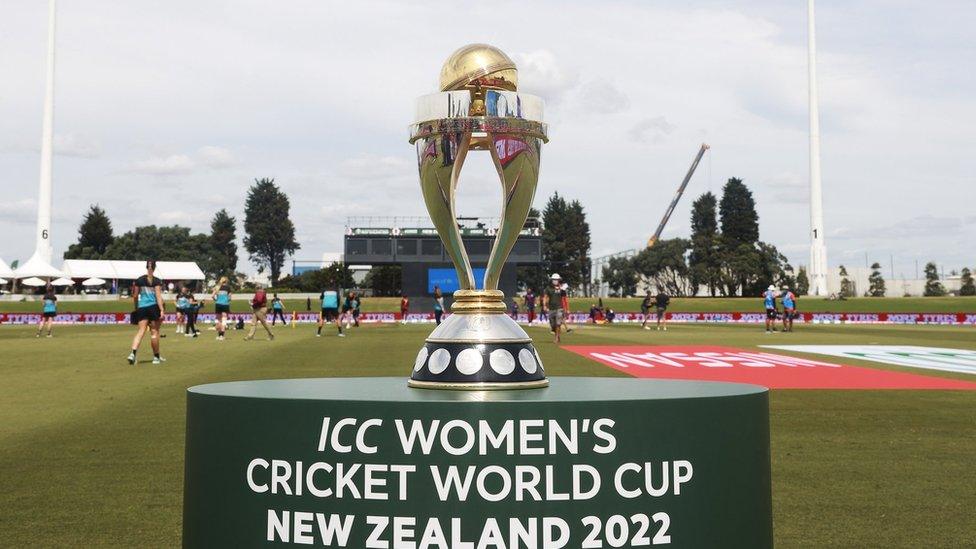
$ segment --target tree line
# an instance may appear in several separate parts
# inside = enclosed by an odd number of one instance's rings
[[[675,296],[696,295],[702,288],[712,296],[758,296],[770,284],[790,287],[801,293],[808,291],[809,281],[804,267],[796,271],[774,245],[761,241],[759,233],[759,218],[752,193],[740,178],[730,178],[723,187],[721,200],[709,191],[701,195],[692,204],[690,238],[663,239],[633,256],[612,258],[602,270],[602,279],[617,296],[635,295],[639,284],[656,288]]]
[[[197,263],[208,279],[213,280],[226,276],[235,282],[244,279],[238,271],[237,220],[223,208],[216,212],[211,220],[209,233],[193,233],[190,228],[177,225],[167,226],[144,225],[116,236],[110,219],[106,211],[96,204],[89,208],[80,225],[78,242],[70,245],[63,259],[144,260],[152,258],[163,261],[192,261]],[[268,271],[272,286],[277,285],[286,258],[301,247],[295,238],[295,227],[290,218],[290,201],[286,194],[274,183],[274,179],[257,179],[246,195],[243,246],[249,259],[261,272]]]

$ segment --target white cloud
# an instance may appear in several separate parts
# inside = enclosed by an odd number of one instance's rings
[[[525,53],[516,52],[512,56],[519,71],[519,90],[524,92],[541,96],[548,102],[554,104],[559,102],[565,94],[578,85],[579,76],[577,72],[563,68],[557,61],[555,55],[549,50],[535,50]]]
[[[656,144],[661,142],[674,132],[676,127],[661,116],[643,119],[632,125],[628,131],[627,135],[635,141]]]
[[[31,224],[36,223],[37,218],[36,215],[37,204],[35,199],[26,198],[17,200],[0,202],[0,220],[5,223]],[[31,185],[24,185],[29,188]]]
[[[414,174],[416,167],[412,165],[410,161],[402,157],[390,156],[379,156],[371,154],[362,154],[342,161],[338,167],[338,174],[351,179],[364,180],[389,178],[394,177],[398,178]]]
[[[601,81],[593,81],[583,85],[581,91],[582,108],[587,112],[601,114],[614,114],[626,111],[630,108],[630,99],[625,93],[609,82]]]
[[[80,134],[69,133],[67,134],[56,134],[54,138],[54,150],[57,155],[72,157],[89,158],[97,158],[101,152],[101,146],[99,142],[92,137]]]
[[[217,169],[224,168],[236,165],[238,161],[233,152],[226,148],[214,146],[204,146],[199,149],[196,156],[198,163],[204,166]]]
[[[189,156],[181,154],[176,154],[163,157],[152,157],[145,160],[139,161],[133,163],[130,172],[152,175],[173,175],[186,174],[192,172],[195,167],[195,163]]]
[[[174,154],[166,156],[156,156],[143,160],[134,162],[128,171],[135,173],[160,176],[183,175],[192,173],[201,169],[221,169],[237,165],[237,159],[230,149],[214,146],[205,146],[200,148],[193,155],[183,154]]]

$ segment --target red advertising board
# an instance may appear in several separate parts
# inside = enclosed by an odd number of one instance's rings
[[[916,324],[939,325],[961,325],[976,326],[976,314],[970,313],[801,313],[795,322],[814,324],[887,324],[912,325]],[[765,313],[720,312],[716,313],[689,313],[676,312],[665,315],[670,323],[733,323],[760,324],[765,321]],[[62,324],[98,324],[127,323],[128,313],[83,313],[61,313],[55,321]],[[33,324],[40,320],[40,310],[36,313],[0,313],[0,324]],[[371,312],[360,315],[360,322],[396,322],[402,319],[400,312]],[[640,313],[615,313],[614,323],[638,323],[644,321]],[[407,314],[407,321],[413,323],[435,322],[432,311]],[[567,321],[574,324],[582,324],[590,322],[589,314],[576,312],[567,315]],[[318,312],[295,312],[297,322],[313,322],[318,320]],[[198,318],[200,322],[208,322],[214,318],[213,313],[201,313]],[[250,319],[250,312],[231,313],[232,318],[242,317],[246,320]],[[528,323],[527,313],[519,313],[517,321],[524,324]],[[175,321],[175,315],[169,314],[166,322]],[[536,315],[537,323],[541,316]],[[286,315],[291,319],[292,313]]]
[[[639,378],[679,379],[749,383],[779,389],[945,389],[976,390],[976,383],[958,380],[878,369],[843,365],[758,351],[718,346],[564,346],[562,348]]]

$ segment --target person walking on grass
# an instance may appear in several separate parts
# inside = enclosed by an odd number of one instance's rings
[[[530,326],[534,324],[536,316],[536,297],[534,293],[531,288],[527,290],[524,299],[528,319],[528,323]]]
[[[767,334],[776,332],[775,323],[777,317],[776,302],[776,289],[774,285],[769,285],[763,295],[764,301],[764,305],[766,312],[765,326]]]
[[[642,316],[642,323],[641,327],[646,330],[650,330],[650,327],[646,325],[648,323],[651,304],[653,300],[650,290],[649,292],[648,290],[640,305],[640,309]]]
[[[271,304],[272,310],[272,326],[274,326],[279,317],[284,325],[287,326],[287,323],[283,314],[283,302],[279,297],[277,293],[275,293],[272,300]]]
[[[176,334],[184,334],[187,336],[191,335],[186,330],[186,324],[188,315],[189,303],[189,292],[186,286],[181,286],[180,291],[176,296]]]
[[[783,306],[783,332],[793,332],[793,321],[796,315],[796,296],[790,290],[788,286],[783,286],[782,290],[781,299]]]
[[[436,326],[441,324],[444,309],[444,300],[442,292],[439,286],[435,285],[434,290],[434,312]]]
[[[156,265],[156,260],[148,260],[146,264],[147,273],[138,278],[132,285],[131,293],[135,309],[131,316],[131,323],[137,326],[137,330],[133,339],[130,353],[127,358],[129,365],[135,364],[137,352],[147,329],[150,333],[150,342],[154,357],[152,363],[158,365],[166,360],[160,356],[160,328],[165,309],[162,292],[162,281],[153,275]]]
[[[199,311],[203,303],[198,301],[193,293],[190,293],[188,299],[188,304],[186,310],[186,336],[196,338],[200,334],[196,327],[196,322]]]
[[[321,333],[324,323],[334,323],[337,328],[339,337],[345,337],[339,317],[339,292],[336,290],[325,290],[320,294],[321,306],[321,312],[318,320],[316,337],[321,337]]]
[[[670,302],[670,298],[668,294],[659,289],[659,291],[655,299],[655,305],[657,324],[657,330],[667,331],[667,323],[666,312]]]
[[[52,332],[53,322],[57,315],[56,305],[57,299],[53,286],[48,284],[43,298],[42,311],[42,316],[38,326],[38,329],[35,337],[40,338],[45,327],[47,328],[47,338],[53,337]]]
[[[232,296],[230,287],[228,277],[222,276],[219,280],[211,297],[214,299],[215,307],[217,334],[217,340],[222,341],[225,339],[226,324],[230,310]]]
[[[410,302],[408,297],[405,293],[401,292],[400,313],[401,311],[401,323],[406,324],[409,311],[409,304]]]
[[[274,335],[271,329],[266,322],[267,306],[267,295],[262,285],[257,285],[255,294],[251,301],[252,313],[251,326],[249,331],[244,340],[253,340],[259,322],[263,326],[269,336],[269,340],[274,340]]]
[[[555,273],[550,276],[551,285],[544,290],[542,298],[542,308],[543,314],[547,315],[552,333],[554,334],[554,343],[559,344],[561,341],[561,333],[565,312],[563,308],[562,296],[561,279],[559,274]]]

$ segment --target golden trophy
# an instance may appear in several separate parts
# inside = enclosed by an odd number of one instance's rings
[[[545,387],[548,383],[539,357],[528,334],[506,314],[503,291],[497,290],[501,271],[525,223],[537,187],[541,147],[548,140],[541,98],[517,92],[517,69],[513,61],[499,49],[485,44],[469,44],[454,52],[443,65],[440,77],[440,92],[419,97],[415,122],[411,127],[410,142],[416,146],[421,187],[428,213],[456,269],[460,288],[455,294],[451,314],[431,333],[417,357],[409,384],[414,387],[446,389],[507,389]],[[500,177],[503,196],[499,224],[486,267],[482,289],[477,289],[470,261],[462,241],[454,203],[461,170],[469,151],[488,151]]]

